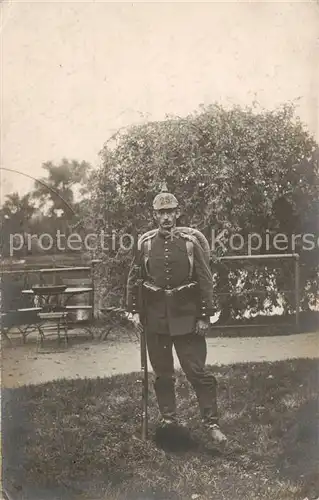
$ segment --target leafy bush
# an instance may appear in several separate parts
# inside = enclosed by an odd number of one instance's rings
[[[91,212],[86,222],[96,231],[102,230],[113,235],[141,233],[153,227],[151,212],[152,201],[164,180],[181,202],[183,213],[183,223],[198,228],[211,240],[212,229],[218,236],[223,230],[226,241],[236,233],[240,233],[245,243],[241,251],[231,251],[227,245],[216,244],[217,255],[247,254],[248,233],[257,233],[262,236],[262,246],[256,253],[278,253],[271,242],[275,233],[286,233],[289,243],[283,253],[298,252],[301,259],[301,276],[302,308],[306,309],[314,304],[318,280],[318,244],[312,251],[303,249],[300,238],[294,243],[291,235],[302,233],[316,233],[318,216],[318,146],[297,117],[293,105],[286,104],[272,111],[235,107],[228,109],[216,104],[204,107],[184,118],[168,117],[164,122],[151,122],[120,131],[107,142],[101,152],[102,165],[90,180],[90,189],[92,196]],[[218,262],[213,263],[217,272],[217,291],[225,293],[221,302],[224,319],[242,316],[246,310],[257,313],[278,304],[277,290],[292,288],[293,267],[289,261],[281,261],[279,266],[256,264],[226,266]],[[117,303],[123,295],[126,274],[131,255],[116,246],[112,249],[100,249],[104,264],[99,267],[102,290]],[[266,290],[266,295],[225,295],[246,288]],[[284,294],[282,298],[287,311],[293,311],[293,295]]]

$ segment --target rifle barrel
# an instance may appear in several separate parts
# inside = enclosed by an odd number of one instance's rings
[[[143,374],[142,397],[142,440],[146,440],[148,436],[148,372],[147,355],[145,333],[144,328],[140,335],[141,351],[141,369]]]

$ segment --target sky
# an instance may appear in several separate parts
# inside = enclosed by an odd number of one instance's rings
[[[47,161],[59,162],[62,158],[86,160],[95,167],[100,163],[99,154],[105,141],[119,128],[149,120],[162,120],[168,114],[183,116],[197,109],[199,105],[212,103],[248,105],[255,100],[269,110],[287,101],[296,100],[297,112],[311,133],[319,140],[318,100],[319,78],[319,4],[314,1],[298,2],[273,1],[177,3],[130,3],[42,1],[36,2],[3,0],[1,7],[1,167],[14,169],[36,177],[43,176],[42,164]],[[32,182],[20,175],[1,171],[1,201],[13,190],[23,194],[32,188]]]

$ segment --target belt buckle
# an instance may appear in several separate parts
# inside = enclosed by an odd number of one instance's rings
[[[173,289],[165,289],[165,294],[169,296],[172,296],[173,294]]]

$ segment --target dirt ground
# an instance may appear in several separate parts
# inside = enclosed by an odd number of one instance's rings
[[[58,350],[56,344],[46,344],[44,351],[37,352],[35,342],[29,336],[25,346],[18,339],[13,346],[2,345],[2,387],[16,387],[27,384],[36,384],[62,378],[72,379],[77,378],[84,378],[105,377],[121,373],[127,373],[140,370],[140,362],[139,343],[135,337],[127,334],[120,337],[114,333],[104,341],[91,340],[82,338],[71,342],[68,348],[63,350]],[[277,361],[290,358],[314,358],[319,357],[319,332],[294,335],[266,337],[218,338],[207,338],[208,350],[207,363],[220,365],[241,362]],[[176,369],[180,367],[177,358],[174,352]]]

